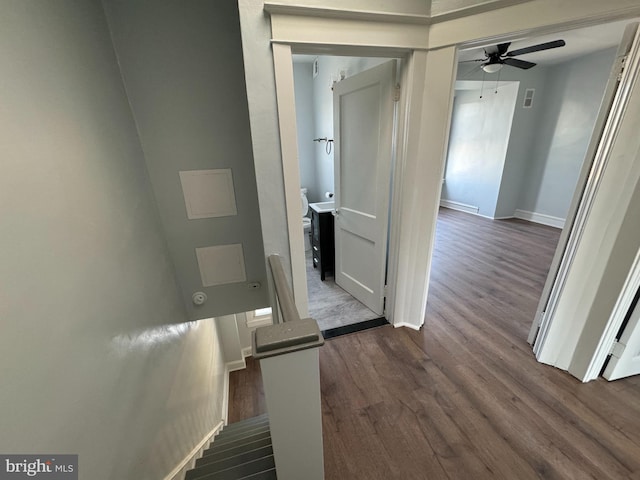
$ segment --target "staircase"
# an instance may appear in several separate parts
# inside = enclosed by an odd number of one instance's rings
[[[277,479],[274,460],[268,416],[266,414],[226,426],[215,438],[209,449],[205,450],[202,457],[196,461],[195,467],[186,473],[185,480],[270,480]]]

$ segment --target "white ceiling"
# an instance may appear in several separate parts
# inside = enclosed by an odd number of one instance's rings
[[[567,43],[564,47],[522,55],[516,58],[536,63],[540,65],[551,65],[567,61],[597,51],[618,45],[621,40],[625,26],[635,20],[625,20],[616,22],[562,32],[549,35],[528,38],[524,40],[513,41],[509,50],[513,50],[541,43],[562,39]],[[459,61],[484,58],[483,48],[460,51]]]

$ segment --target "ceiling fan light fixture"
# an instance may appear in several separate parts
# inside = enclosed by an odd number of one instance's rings
[[[495,73],[499,71],[502,67],[503,65],[500,63],[490,63],[482,66],[482,69],[487,73]]]

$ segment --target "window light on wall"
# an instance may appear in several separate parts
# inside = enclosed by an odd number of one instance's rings
[[[269,315],[270,316],[272,312],[271,306],[266,308],[256,309],[254,312],[254,317],[260,317]]]
[[[262,308],[247,312],[246,317],[246,325],[250,330],[257,327],[271,324],[272,320],[272,309],[269,307],[265,308]]]

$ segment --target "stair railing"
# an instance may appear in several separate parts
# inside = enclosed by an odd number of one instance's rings
[[[274,313],[279,306],[280,323],[255,329],[252,336],[253,357],[259,360],[262,374],[277,475],[279,480],[323,480],[324,473],[319,365],[319,347],[325,343],[315,319],[300,319],[279,255],[271,255],[268,259],[275,289],[276,302],[273,306]]]
[[[277,312],[273,315],[274,323],[279,323],[295,321],[300,319],[298,311],[295,305],[294,299],[286,279],[280,256],[274,254],[268,257],[268,261],[270,268],[271,276],[275,289],[275,299],[276,305],[272,310]]]

